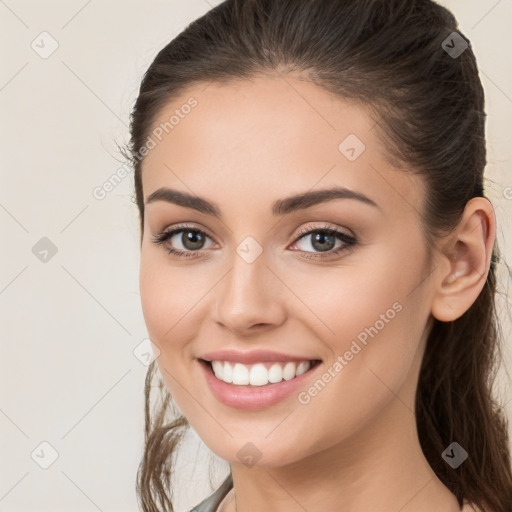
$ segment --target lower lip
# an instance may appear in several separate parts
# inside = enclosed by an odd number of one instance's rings
[[[299,376],[287,381],[283,380],[278,383],[269,384],[262,386],[238,385],[227,383],[217,378],[213,373],[209,363],[207,363],[202,360],[198,360],[203,371],[207,382],[214,396],[223,404],[233,408],[249,410],[255,410],[269,407],[278,403],[305,385],[308,380],[316,374],[318,369],[322,364],[317,364],[304,373]]]

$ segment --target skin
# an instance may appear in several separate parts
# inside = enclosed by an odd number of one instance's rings
[[[446,322],[460,317],[477,298],[485,282],[495,235],[495,217],[491,203],[482,197],[469,200],[459,225],[434,251],[434,267],[430,275],[420,217],[425,191],[421,178],[393,168],[386,157],[386,148],[380,141],[368,108],[331,95],[320,87],[291,75],[259,77],[227,84],[196,84],[162,110],[153,125],[163,122],[192,95],[199,103],[147,156],[143,163],[144,198],[164,186],[200,196],[218,205],[223,220],[161,200],[146,205],[141,250],[140,289],[143,312],[150,337],[160,351],[157,362],[163,378],[177,405],[208,447],[231,466],[235,486],[219,508],[224,512],[364,511],[395,512],[459,511],[455,496],[440,482],[422,454],[416,430],[414,400],[420,364],[433,316]],[[273,407],[255,411],[242,411],[222,405],[210,392],[196,358],[214,349],[231,348],[243,351],[259,348],[322,359],[326,369],[334,363],[335,354],[344,354],[359,333],[376,322],[396,301],[403,307],[308,404],[300,404],[295,393]],[[270,211],[273,201],[301,192],[338,185],[357,190],[379,204],[378,208],[353,199],[338,199],[275,219]],[[202,257],[178,259],[150,240],[163,230],[183,221],[208,233]],[[326,225],[357,236],[359,243],[353,249],[323,260],[302,257],[322,253],[312,245],[312,234],[297,242],[299,227],[318,229]],[[355,161],[349,161],[337,147],[350,134],[356,134],[367,148]],[[236,253],[236,247],[249,235],[264,249],[261,255],[250,265]],[[237,453],[250,441],[262,455],[255,465],[243,464]],[[181,234],[173,238],[175,248],[192,251],[181,244]]]

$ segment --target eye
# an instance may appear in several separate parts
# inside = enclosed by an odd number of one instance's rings
[[[328,226],[323,226],[312,229],[306,229],[299,232],[299,237],[294,244],[295,245],[302,241],[306,242],[301,249],[310,254],[302,257],[311,258],[320,258],[331,257],[354,248],[357,243],[357,238],[344,232]],[[336,246],[337,240],[341,243]],[[307,249],[313,248],[313,252]],[[309,241],[305,241],[309,238]]]
[[[299,232],[299,236],[295,241],[292,247],[303,242],[303,246],[300,250],[307,253],[301,257],[321,259],[335,256],[356,246],[358,242],[355,237],[344,232],[328,226],[323,226],[312,229],[303,229]],[[205,244],[207,240],[213,240],[202,230],[189,226],[179,225],[169,230],[165,230],[153,237],[153,243],[164,246],[168,253],[180,258],[195,258],[205,255],[204,249],[208,248]],[[312,234],[313,236],[308,243],[304,243]],[[307,249],[313,248],[313,252]],[[168,241],[172,242],[169,244],[165,243]],[[339,244],[335,245],[338,240]]]
[[[153,236],[153,243],[164,246],[168,253],[181,257],[196,257],[202,255],[202,249],[204,248],[206,239],[211,239],[205,232],[199,229],[188,226],[175,226],[172,230],[164,231],[157,235]],[[164,242],[171,241],[171,246],[170,246]],[[175,247],[177,243],[178,248]]]

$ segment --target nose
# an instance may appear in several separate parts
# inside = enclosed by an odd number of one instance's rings
[[[270,268],[262,255],[250,264],[237,255],[233,261],[233,266],[218,286],[216,306],[216,322],[238,336],[247,336],[277,327],[284,323],[286,317],[285,300],[286,287],[274,271]]]

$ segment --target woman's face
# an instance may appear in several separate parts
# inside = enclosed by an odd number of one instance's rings
[[[420,217],[425,191],[419,177],[393,169],[387,161],[367,109],[337,98],[315,85],[289,76],[195,86],[160,112],[152,137],[156,143],[144,160],[142,173],[145,213],[141,258],[140,288],[143,311],[150,338],[159,349],[158,367],[177,405],[209,448],[226,461],[282,466],[332,448],[354,446],[367,449],[381,428],[401,429],[413,416],[413,398],[431,311],[432,294]],[[280,359],[322,360],[293,383],[294,379],[263,386],[222,384],[201,361],[212,351],[226,350],[236,351],[234,359],[255,350],[286,354]],[[150,196],[164,187],[194,198],[197,206],[215,205],[201,210],[172,202],[170,193],[147,203]],[[313,200],[282,202],[291,197],[336,188],[354,192],[318,202]],[[157,245],[154,238],[177,227],[186,229]],[[208,383],[213,379],[223,395],[220,399]],[[183,257],[168,253],[169,248],[187,253]],[[338,230],[342,237],[324,232],[325,228]],[[267,369],[274,364],[261,355]],[[254,398],[266,392],[266,400]]]

